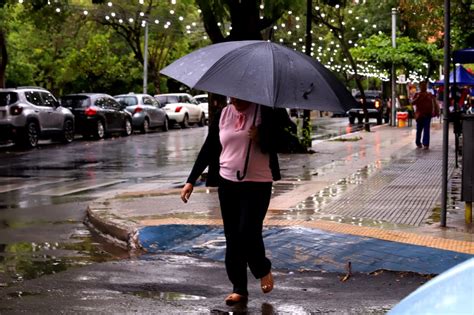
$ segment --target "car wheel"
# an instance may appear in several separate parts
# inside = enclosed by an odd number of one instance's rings
[[[96,128],[94,136],[94,138],[100,140],[98,139],[103,139],[105,136],[105,128],[103,122],[99,120],[96,124]]]
[[[165,117],[162,128],[163,131],[166,132],[169,130],[169,119],[166,117]]]
[[[132,128],[132,124],[130,120],[126,118],[125,123],[123,135],[125,136],[129,136],[131,135],[133,130]]]
[[[39,130],[38,126],[36,122],[32,121],[27,123],[26,127],[22,136],[19,142],[20,145],[26,148],[33,148],[37,147],[38,142],[39,138]]]
[[[349,117],[349,122],[350,124],[354,124],[355,122],[355,117],[351,117],[353,116]]]
[[[206,115],[202,114],[200,119],[198,123],[198,125],[202,127],[205,126],[205,116]]]
[[[188,128],[190,126],[189,123],[189,119],[188,114],[184,114],[186,115],[184,116],[183,120],[180,125],[181,125],[182,128]]]
[[[140,132],[144,134],[149,132],[150,130],[150,124],[148,118],[145,118],[141,128]]]
[[[62,138],[62,142],[67,143],[71,143],[74,139],[74,125],[72,120],[69,119],[64,122],[64,124]]]

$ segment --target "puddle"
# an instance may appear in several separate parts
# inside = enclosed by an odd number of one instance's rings
[[[126,292],[129,294],[144,298],[150,298],[171,301],[194,301],[203,300],[207,298],[203,296],[192,295],[176,292],[166,292],[144,291],[135,291],[133,292]]]
[[[302,215],[305,216],[309,219],[314,219],[316,218],[311,216],[321,211],[323,207],[345,193],[349,189],[366,181],[370,176],[381,168],[388,161],[377,161],[366,166],[347,177],[340,180],[334,184],[326,187],[318,192],[309,196],[303,201],[299,203],[288,211],[282,212],[282,214],[288,215],[296,215],[299,219],[303,219]],[[318,170],[322,174],[328,172],[334,167],[336,167],[336,163],[333,165],[327,166]]]
[[[44,242],[40,243],[32,242],[20,242],[8,244],[0,244],[0,279],[2,279],[2,286],[9,286],[15,283],[37,278],[45,275],[54,274],[68,269],[74,267],[89,265],[93,263],[104,262],[121,258],[125,258],[129,255],[127,251],[116,247],[109,243],[105,244],[98,244],[98,236],[84,235],[77,234],[72,236],[71,241],[62,243],[58,242]]]

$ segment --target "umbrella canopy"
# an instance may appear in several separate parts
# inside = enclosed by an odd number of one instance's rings
[[[313,109],[334,112],[345,112],[350,109],[357,106],[356,101],[341,82],[327,69],[320,63],[304,54],[274,43],[265,41],[231,41],[208,46],[191,53],[177,60],[159,72],[183,83],[192,88],[241,99],[268,106],[290,108]]]
[[[462,65],[456,67],[455,71],[450,72],[449,80],[450,84],[454,84],[455,83],[458,85],[474,85],[474,75],[468,72]],[[439,80],[434,83],[436,85],[443,85],[444,81],[443,80]],[[455,78],[453,74],[453,73],[455,73]]]
[[[466,64],[470,63],[474,63],[474,48],[468,48],[459,50],[453,52],[453,61],[456,63]]]
[[[474,258],[470,259],[444,272],[420,287],[405,298],[388,313],[389,315],[408,314],[473,314],[474,308]]]

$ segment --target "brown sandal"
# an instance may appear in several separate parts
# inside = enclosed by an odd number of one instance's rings
[[[231,293],[233,294],[228,295],[225,300],[225,303],[230,306],[240,303],[246,303],[248,299],[247,296],[245,296],[235,293]]]
[[[272,275],[271,270],[267,275],[261,278],[261,288],[263,292],[264,293],[268,293],[272,291],[274,286],[273,276]]]

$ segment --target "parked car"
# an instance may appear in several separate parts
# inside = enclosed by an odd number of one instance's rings
[[[208,103],[208,94],[201,94],[193,96],[192,100],[196,101],[198,104],[202,109],[205,115],[205,119],[207,124],[209,120]]]
[[[125,109],[132,114],[132,125],[134,130],[140,130],[141,133],[147,133],[151,129],[161,127],[163,131],[168,131],[169,125],[168,117],[164,109],[161,108],[161,104],[153,96],[146,94],[140,94],[131,93],[127,94],[115,95],[114,97],[121,105],[125,106]]]
[[[387,104],[383,99],[381,91],[375,90],[368,90],[363,92],[366,96],[367,108],[369,118],[374,118],[377,120],[377,124],[382,124],[382,120],[387,124],[389,120],[389,114]],[[361,106],[357,108],[353,108],[348,111],[347,114],[348,115],[350,124],[354,124],[357,117],[358,122],[362,123],[364,119],[363,102],[360,92],[357,92],[355,95],[356,100]]]
[[[19,87],[15,88],[0,89],[0,138],[5,141],[12,140],[18,145],[30,148],[36,147],[39,139],[45,138],[58,139],[65,143],[69,143],[73,141],[74,137],[74,116],[70,110],[61,106],[55,97],[48,90],[37,87]]]
[[[125,136],[129,136],[133,132],[132,121],[132,115],[110,95],[98,93],[81,93],[77,94],[72,94],[61,97],[61,104],[72,111],[75,117],[76,127],[76,132],[86,137],[92,136],[96,139],[102,139],[107,135],[113,133],[120,133]]]
[[[185,93],[171,93],[169,94],[159,94],[154,96],[160,103],[165,105],[164,109],[167,114],[169,118],[170,122],[174,122],[180,124],[182,128],[187,128],[192,124],[196,123],[200,126],[205,126],[205,114],[200,106],[196,102],[192,100],[192,95]]]

